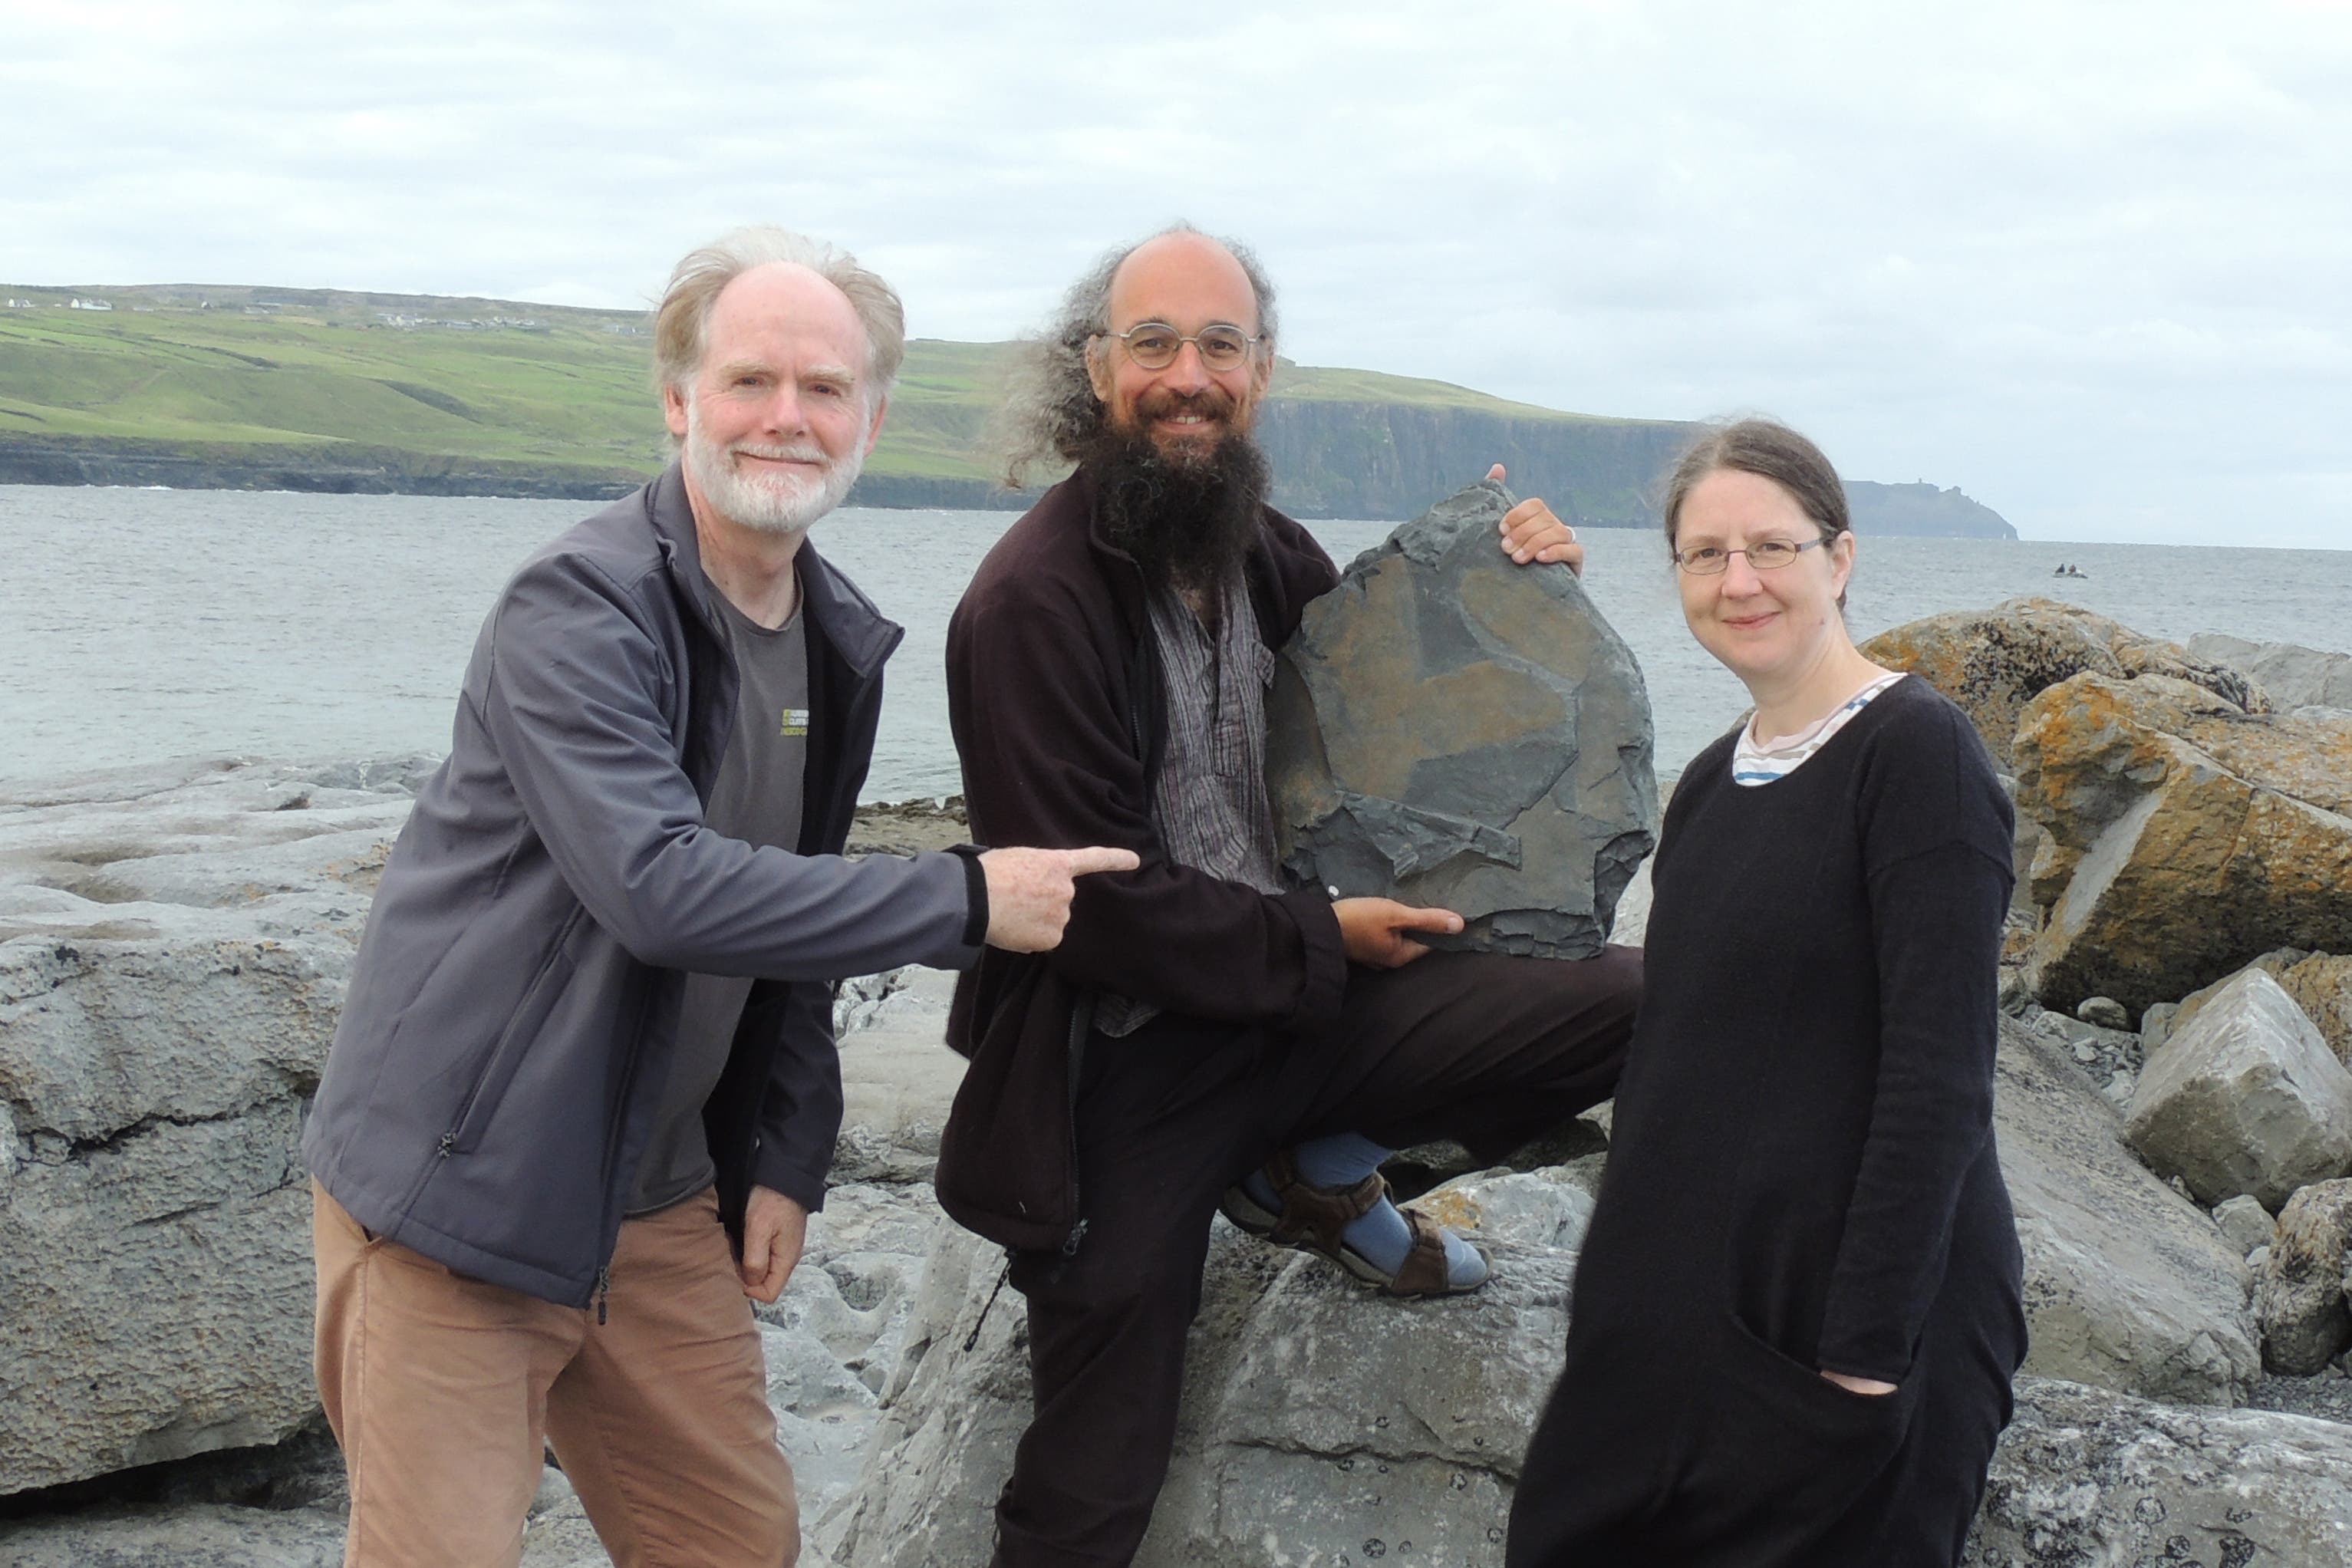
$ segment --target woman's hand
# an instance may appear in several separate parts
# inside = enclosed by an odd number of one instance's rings
[[[1895,1392],[1897,1385],[1892,1383],[1821,1370],[1820,1375],[1843,1388],[1856,1394],[1870,1396],[1883,1396]]]

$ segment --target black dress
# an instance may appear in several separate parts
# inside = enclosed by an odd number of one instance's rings
[[[1958,1561],[2025,1350],[2020,1248],[1991,1133],[1999,939],[2011,885],[2011,811],[1980,741],[1958,710],[1916,676],[1886,688],[1794,773],[1759,787],[1732,782],[1728,735],[1694,760],[1674,795],[1655,861],[1643,1003],[1615,1104],[1612,1154],[1577,1278],[1565,1369],[1531,1444],[1510,1519],[1510,1567],[1927,1568]],[[1897,1384],[1882,1398],[1852,1393],[1818,1375],[1821,1368]]]

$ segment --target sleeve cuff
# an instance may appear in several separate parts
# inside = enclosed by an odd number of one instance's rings
[[[767,1187],[794,1201],[809,1213],[815,1214],[823,1210],[826,1189],[823,1170],[813,1173],[783,1152],[773,1150],[763,1141],[753,1163],[753,1181],[756,1185]],[[832,1151],[825,1150],[825,1161],[829,1167]]]
[[[964,947],[976,949],[983,946],[990,922],[989,899],[985,872],[981,861],[983,847],[973,844],[953,846],[947,851],[961,859],[964,867],[968,903],[968,912],[961,941]]]

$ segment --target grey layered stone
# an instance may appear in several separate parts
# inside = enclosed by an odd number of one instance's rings
[[[2282,1212],[2258,1279],[2257,1299],[2265,1368],[2274,1373],[2300,1376],[2319,1373],[2352,1342],[2352,1304],[2347,1303],[2347,1268],[2352,1268],[2352,1178],[2317,1183],[2296,1193]]]
[[[2255,1198],[2241,1194],[2217,1205],[2212,1212],[2216,1226],[2231,1245],[2250,1255],[2257,1248],[2266,1247],[2273,1237],[2275,1221]]]
[[[1445,500],[1351,563],[1335,590],[1307,606],[1297,634],[1282,652],[1269,704],[1268,780],[1282,858],[1290,872],[1345,895],[1377,895],[1460,912],[1466,931],[1434,945],[1567,958],[1593,956],[1608,937],[1617,900],[1654,845],[1658,816],[1648,698],[1638,663],[1564,565],[1516,566],[1498,550],[1497,524],[1514,500],[1501,485],[1483,480]]]
[[[2190,657],[2235,668],[2261,686],[2278,708],[2289,710],[2310,707],[2352,710],[2352,654],[2318,649],[2284,642],[2257,642],[2221,634],[2207,633],[2192,636],[2184,647]]]
[[[2126,1138],[2158,1174],[2179,1177],[2209,1205],[2245,1193],[2275,1213],[2299,1187],[2352,1171],[2352,1075],[2338,1062],[2309,1018],[2268,973],[2250,968],[2229,982],[2144,1067],[2132,1105]]]
[[[1965,1568],[2097,1568],[2203,1564],[2210,1568],[2346,1568],[2352,1563],[2352,1428],[2326,1420],[2267,1411],[2191,1409],[2140,1400],[2075,1384],[2029,1377],[2018,1380],[2016,1413],[1997,1450],[1972,1535],[1960,1560]]]
[[[2025,1260],[2024,1299],[2031,1329],[2026,1371],[2179,1403],[2227,1406],[2242,1399],[2261,1371],[2254,1325],[2247,1303],[2251,1279],[2241,1252],[2222,1237],[2207,1214],[2155,1176],[2121,1143],[2121,1120],[2087,1078],[2028,1026],[2003,1018],[1996,1063],[1996,1138]]]

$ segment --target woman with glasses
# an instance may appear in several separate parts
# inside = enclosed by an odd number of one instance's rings
[[[1685,456],[1668,482],[1664,524],[1692,634],[1748,688],[1754,714],[1693,760],[1675,787],[1654,861],[1645,996],[1615,1104],[1612,1152],[1576,1282],[1566,1366],[1531,1446],[1512,1513],[1507,1561],[1515,1568],[1610,1564],[1920,1568],[1958,1563],[2025,1349],[2019,1247],[1991,1129],[1999,944],[2012,880],[2011,808],[1970,722],[1926,681],[1878,667],[1853,647],[1841,615],[1856,551],[1841,481],[1816,446],[1783,426],[1748,419],[1714,430]]]

